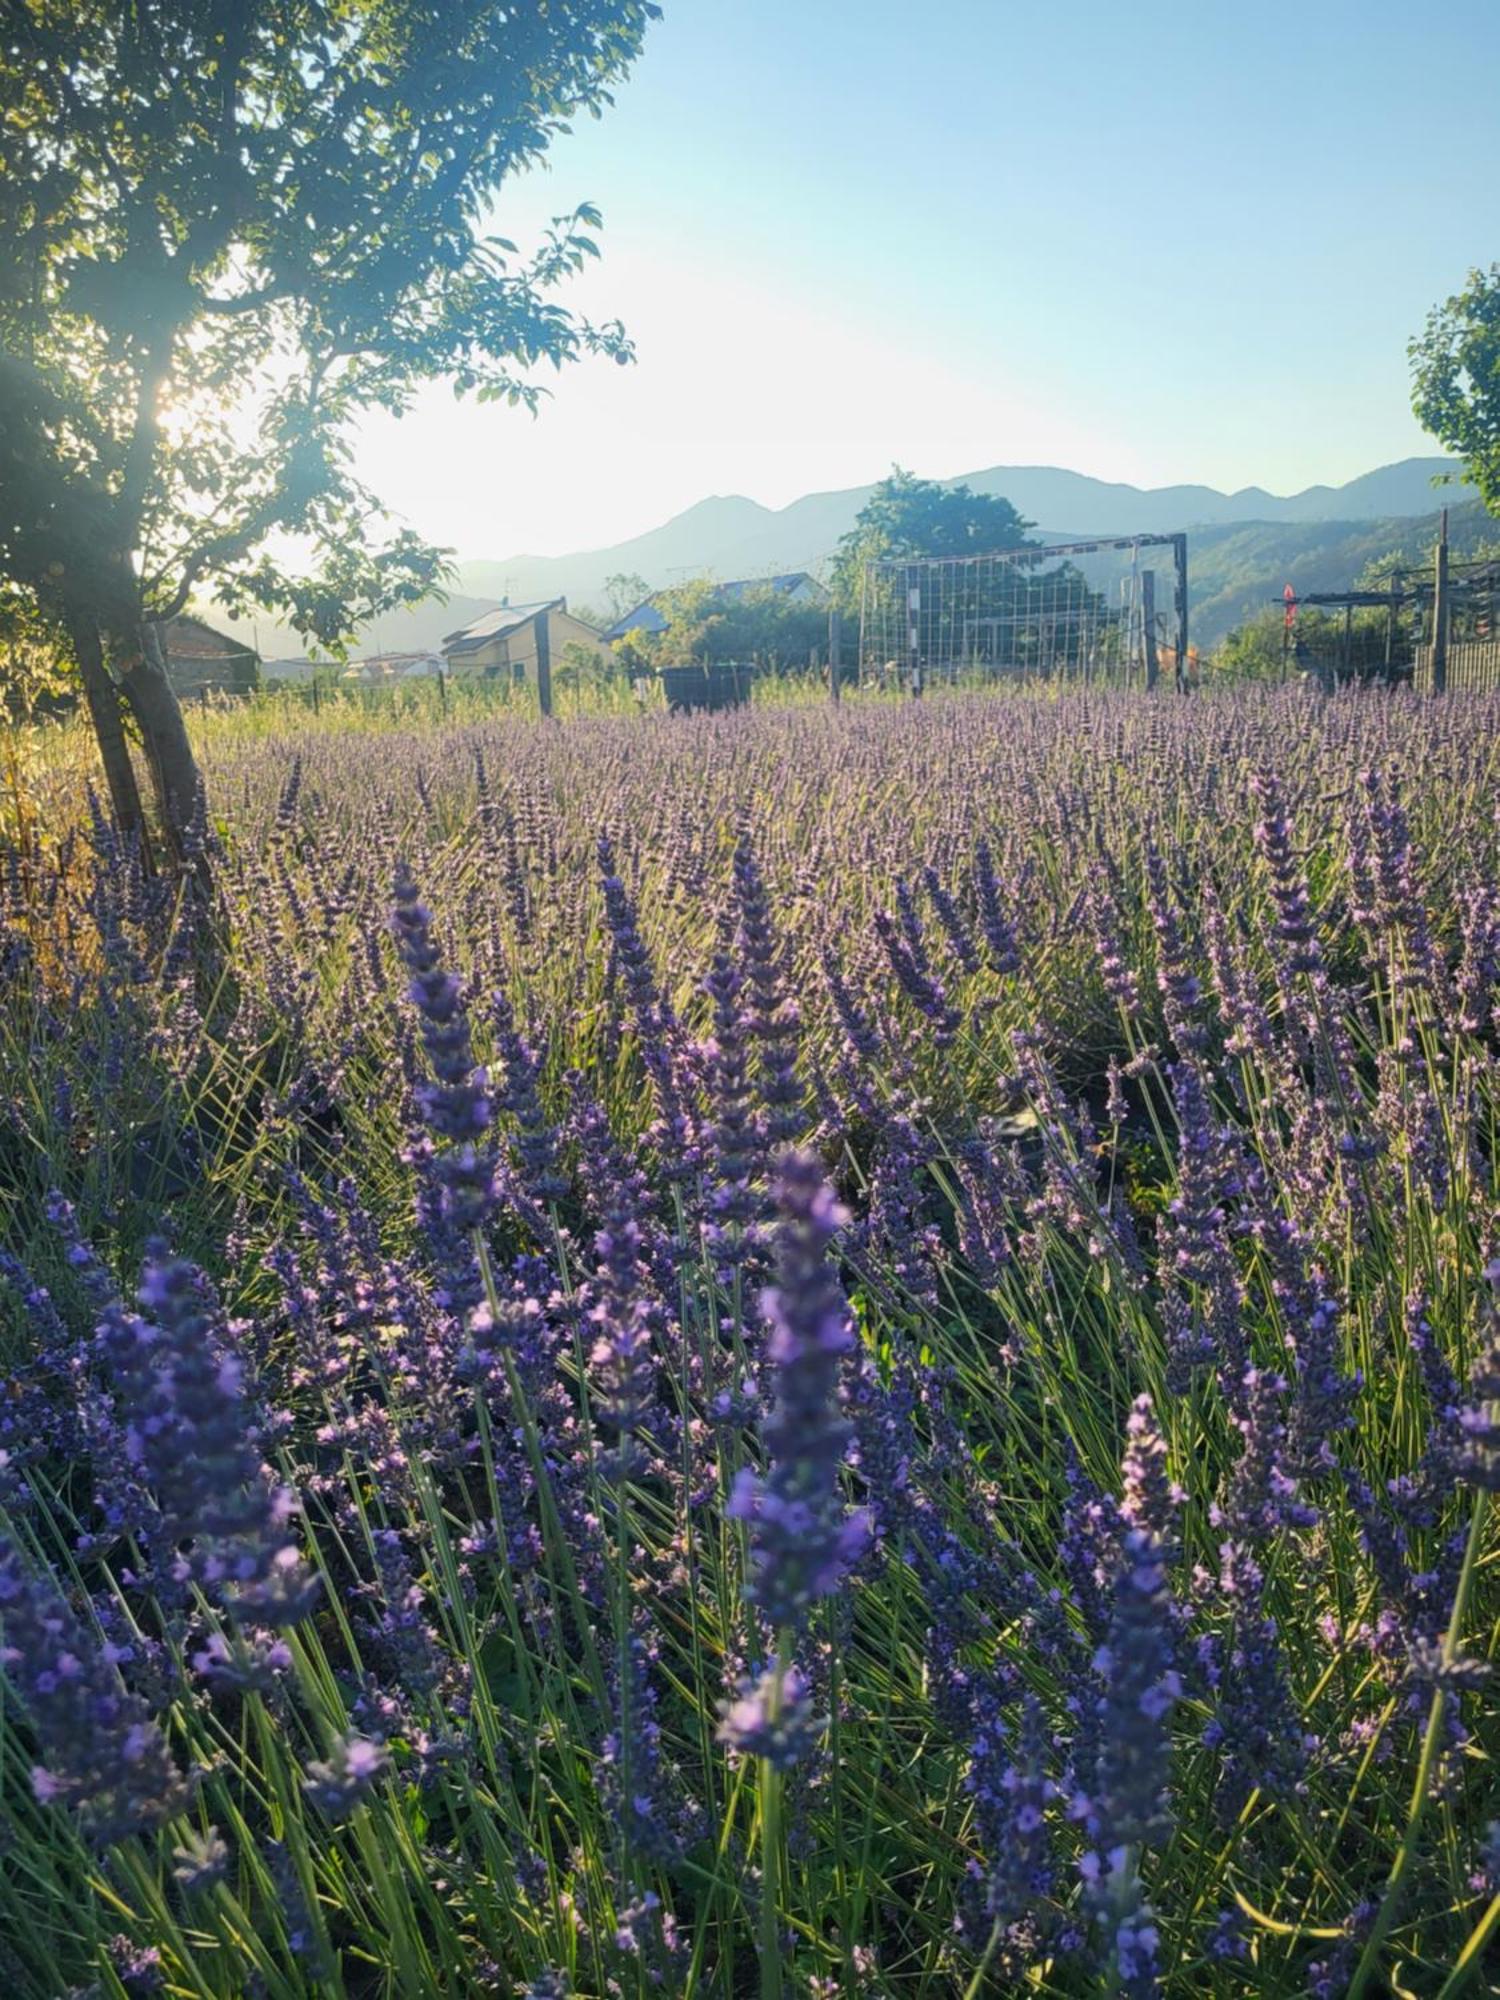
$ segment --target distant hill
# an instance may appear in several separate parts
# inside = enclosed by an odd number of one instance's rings
[[[460,588],[476,597],[527,599],[562,594],[578,605],[602,599],[607,576],[637,572],[654,589],[706,572],[727,579],[823,565],[873,489],[862,487],[809,495],[774,511],[740,495],[708,498],[646,533],[607,548],[552,558],[519,555],[500,561],[464,561],[459,566]],[[1002,494],[1052,538],[1194,529],[1231,524],[1357,522],[1428,514],[1434,507],[1433,478],[1454,469],[1451,460],[1417,457],[1365,474],[1341,487],[1317,486],[1284,498],[1251,487],[1232,494],[1194,485],[1147,489],[1101,481],[1054,467],[996,466],[958,476],[977,491]]]
[[[456,590],[444,600],[430,599],[416,606],[388,613],[363,627],[352,651],[357,655],[396,652],[427,652],[437,649],[445,636],[470,624],[497,605],[498,596],[475,596]],[[279,656],[297,657],[307,649],[294,633],[265,621],[259,628],[259,649],[264,661]],[[242,633],[247,628],[241,623],[234,628]],[[525,599],[513,592],[518,602]]]
[[[1292,523],[1240,523],[1200,529],[1191,536],[1189,548],[1190,612],[1195,641],[1207,651],[1243,621],[1267,609],[1289,581],[1299,593],[1348,589],[1369,563],[1400,553],[1414,567],[1430,562],[1438,530],[1436,510],[1417,517],[1395,516],[1373,521],[1345,520]],[[1500,542],[1500,524],[1473,500],[1450,509],[1450,538],[1455,554],[1461,556],[1482,543]]]

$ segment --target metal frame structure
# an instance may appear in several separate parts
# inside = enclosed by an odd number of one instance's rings
[[[956,680],[962,672],[1005,678],[1079,678],[1143,683],[1154,690],[1166,663],[1179,691],[1189,684],[1187,536],[1182,532],[1107,536],[1054,545],[1027,544],[964,556],[880,559],[865,563],[862,588],[860,646],[861,677],[877,677],[901,670],[914,697],[935,679]],[[1078,567],[1078,558],[1129,551],[1131,567],[1120,609],[1109,605],[1107,589],[1091,584]],[[1165,615],[1157,613],[1156,571],[1140,563],[1143,550],[1170,549],[1173,566],[1171,645],[1166,643]]]

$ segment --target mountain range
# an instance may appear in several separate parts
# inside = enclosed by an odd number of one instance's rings
[[[1106,482],[1057,467],[991,466],[945,482],[1005,496],[1050,541],[1187,529],[1195,637],[1208,646],[1290,580],[1302,589],[1336,589],[1350,582],[1367,560],[1397,543],[1447,497],[1434,483],[1456,472],[1453,460],[1419,456],[1377,469],[1339,486],[1317,485],[1285,497],[1252,486],[1229,494],[1201,484],[1149,488]],[[564,595],[574,610],[600,609],[608,602],[607,579],[637,575],[653,590],[705,573],[727,580],[824,566],[874,488],[869,485],[806,495],[777,510],[740,495],[709,497],[641,535],[604,548],[563,555],[460,561],[450,598],[377,620],[361,636],[358,650],[424,650],[504,599],[522,603]],[[1450,489],[1455,506],[1467,500],[1469,488]],[[262,651],[269,656],[277,644],[262,635]],[[301,650],[289,634],[285,651]]]
[[[557,557],[514,556],[500,561],[466,561],[459,564],[459,588],[467,595],[523,601],[562,594],[581,604],[602,599],[609,575],[638,573],[654,589],[705,571],[726,579],[821,566],[827,560],[873,490],[869,485],[805,496],[776,510],[739,495],[707,498],[656,528],[608,548]],[[978,492],[1005,496],[1050,539],[1177,530],[1234,523],[1302,523],[1371,520],[1432,512],[1434,477],[1455,469],[1446,458],[1418,458],[1376,470],[1339,487],[1315,486],[1283,498],[1253,486],[1231,494],[1192,484],[1143,490],[1052,467],[995,466],[963,474],[945,484],[965,483]]]

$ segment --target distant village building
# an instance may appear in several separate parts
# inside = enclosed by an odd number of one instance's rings
[[[605,658],[611,657],[603,634],[568,612],[565,598],[561,598],[519,605],[505,603],[443,640],[442,658],[453,674],[491,678],[507,676],[515,681],[535,682],[539,631],[545,631],[551,668],[556,672],[566,646],[581,645]]]
[[[351,663],[340,676],[344,681],[383,686],[410,680],[439,677],[445,670],[445,662],[441,654],[429,651],[423,652],[406,651],[366,656]]]
[[[167,620],[161,631],[168,677],[179,700],[204,698],[212,694],[238,696],[253,693],[259,682],[259,659],[254,649],[192,616],[183,615]]]
[[[327,680],[335,670],[327,660],[315,660],[302,655],[261,661],[261,676],[263,685],[308,685],[320,677]]]
[[[799,571],[758,578],[733,580],[717,586],[714,596],[726,602],[736,602],[752,592],[773,591],[794,602],[815,603],[826,602],[827,592],[809,572]],[[649,635],[660,633],[668,628],[669,620],[660,607],[669,594],[664,590],[651,595],[608,627],[602,635],[606,641],[613,642],[633,632]]]

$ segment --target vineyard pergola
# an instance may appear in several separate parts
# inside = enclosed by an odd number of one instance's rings
[[[1352,681],[1410,682],[1419,692],[1500,689],[1500,558],[1485,558],[1468,561],[1441,560],[1433,569],[1392,568],[1383,579],[1347,591],[1285,593],[1287,660],[1328,688]]]

